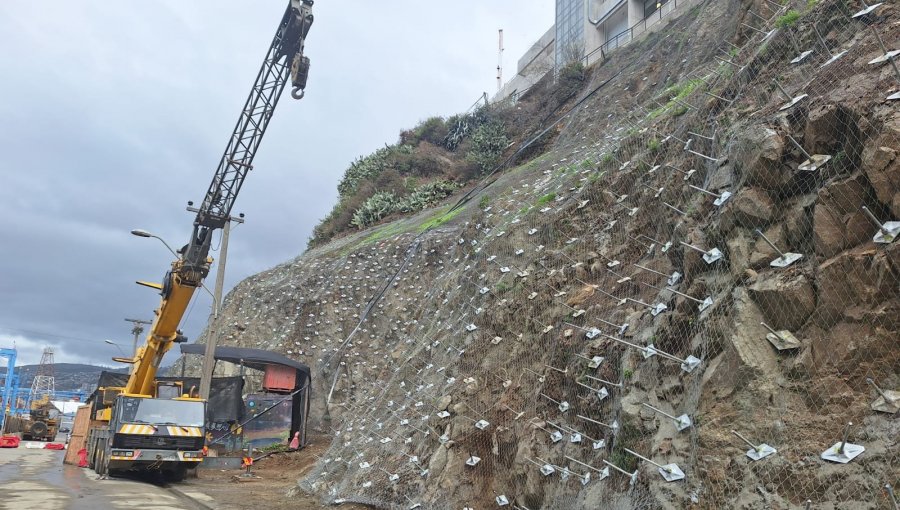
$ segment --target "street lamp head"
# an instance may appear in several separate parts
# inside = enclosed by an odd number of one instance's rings
[[[139,237],[148,238],[155,238],[162,242],[169,251],[177,258],[179,257],[178,253],[170,247],[166,241],[157,235],[142,229],[135,229],[131,230],[131,234]]]
[[[103,341],[107,344],[112,345],[117,345],[116,343],[111,340],[107,339],[106,339]]]

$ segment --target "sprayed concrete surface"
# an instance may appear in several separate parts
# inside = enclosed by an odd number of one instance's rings
[[[183,495],[174,493],[161,486],[130,480],[119,479],[99,480],[93,471],[62,464],[64,451],[25,448],[23,442],[23,447],[12,449],[0,449],[0,510],[36,509],[50,510],[144,509],[149,510],[191,510],[201,507],[197,501],[192,501]],[[200,494],[191,497],[199,496],[201,500],[207,496]]]

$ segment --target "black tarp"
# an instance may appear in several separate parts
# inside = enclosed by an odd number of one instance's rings
[[[207,406],[207,421],[222,422],[240,421],[243,417],[243,411],[244,407],[242,397],[244,382],[242,377],[217,377],[212,379],[210,394]],[[98,388],[107,387],[122,387],[128,382],[128,374],[104,371],[100,374]],[[200,379],[195,377],[156,377],[160,381],[170,381],[181,382],[186,393],[193,387],[199,389]]]
[[[215,348],[214,359],[237,364],[242,364],[246,367],[258,370],[265,370],[265,366],[273,364],[287,366],[296,369],[300,376],[301,384],[310,378],[310,368],[302,363],[275,352],[259,349],[219,346]],[[180,344],[181,354],[205,355],[205,344]]]

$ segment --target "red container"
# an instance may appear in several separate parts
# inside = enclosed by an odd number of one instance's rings
[[[267,365],[265,371],[263,387],[266,391],[273,392],[280,392],[291,393],[296,387],[296,370],[290,367],[281,365]]]

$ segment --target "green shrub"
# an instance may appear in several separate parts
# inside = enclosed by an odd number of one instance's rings
[[[785,28],[794,25],[801,16],[800,12],[794,9],[791,9],[777,19],[775,23],[777,27],[781,28]]]
[[[458,148],[461,143],[481,125],[490,121],[490,108],[487,106],[480,106],[473,111],[467,114],[451,116],[446,123],[448,132],[442,143],[447,149],[452,151]]]
[[[556,194],[552,192],[551,192],[539,198],[536,203],[538,206],[547,204],[556,199]]]
[[[362,205],[353,215],[351,225],[361,229],[373,224],[392,213],[395,209],[397,200],[394,194],[389,192],[377,192],[365,202]]]
[[[414,148],[409,145],[395,145],[382,148],[370,155],[361,157],[354,161],[346,171],[338,186],[339,197],[346,197],[355,192],[362,181],[374,179],[386,169],[395,167],[396,160],[401,156],[412,154]]]
[[[448,196],[459,187],[457,184],[449,181],[436,181],[416,188],[412,193],[400,199],[397,203],[395,207],[396,212],[415,212],[421,210],[434,203]]]
[[[471,137],[472,145],[466,156],[467,160],[473,163],[479,167],[482,173],[489,171],[495,166],[499,158],[508,145],[508,142],[503,125],[498,122],[487,122],[477,127],[473,132]]]
[[[582,62],[580,60],[575,62],[571,62],[562,67],[559,73],[559,80],[561,84],[565,84],[574,81],[580,82],[584,80],[585,76],[585,68]]]
[[[416,145],[423,140],[435,145],[441,145],[448,134],[449,129],[445,120],[442,117],[436,116],[427,119],[421,122],[413,129],[401,132],[400,137],[401,144],[407,144]]]
[[[490,198],[488,195],[484,195],[480,200],[478,206],[479,204],[479,208],[483,210],[487,208],[490,202]]]
[[[399,197],[394,193],[389,191],[378,191],[362,204],[353,214],[350,224],[360,229],[370,226],[393,213],[407,213],[419,211],[448,196],[459,187],[456,183],[448,181],[436,181],[416,188],[413,192],[405,196]]]

